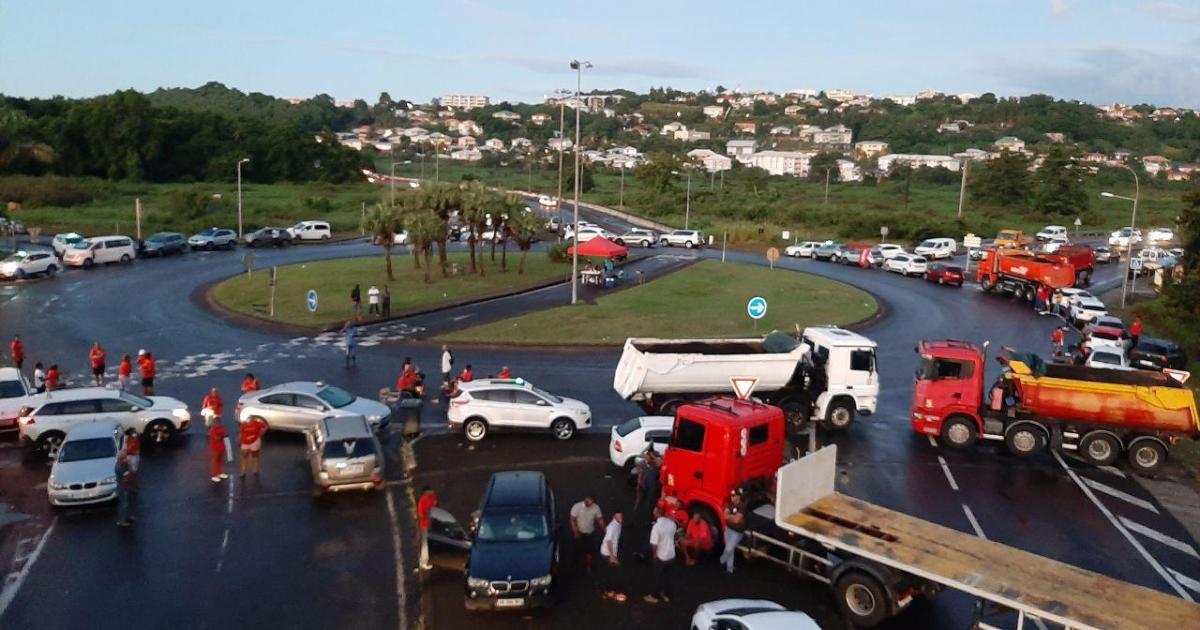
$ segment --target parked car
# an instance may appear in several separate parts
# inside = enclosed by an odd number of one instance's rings
[[[1069,235],[1069,231],[1067,227],[1059,225],[1048,225],[1038,232],[1035,236],[1038,241],[1050,241],[1056,238],[1067,238]]]
[[[1175,237],[1173,230],[1169,228],[1161,227],[1155,227],[1150,230],[1147,235],[1147,240],[1151,243],[1163,243],[1173,241]]]
[[[32,386],[21,371],[14,367],[0,367],[0,434],[19,430],[17,419],[21,408],[31,403],[31,397],[35,395]]]
[[[957,254],[957,244],[955,240],[951,238],[931,238],[924,241],[914,249],[914,253],[933,260],[951,258]]]
[[[925,275],[926,280],[940,284],[947,284],[959,287],[963,285],[964,279],[962,267],[955,265],[948,265],[939,263],[930,265]]]
[[[545,224],[545,229],[550,232],[558,232],[562,226],[562,222],[560,218],[556,216],[548,218]]]
[[[1045,242],[1041,246],[1042,253],[1052,254],[1058,251],[1061,247],[1070,245],[1072,243],[1065,237],[1055,237]]]
[[[1169,340],[1160,338],[1144,336],[1139,337],[1137,344],[1129,352],[1131,364],[1136,367],[1145,369],[1160,370],[1167,368],[1182,370],[1188,367],[1188,356],[1181,346]]]
[[[465,572],[464,605],[469,610],[503,610],[545,607],[552,605],[559,554],[557,539],[556,507],[552,490],[541,472],[527,471],[505,471],[494,473],[489,481],[472,527],[473,539]]]
[[[1067,299],[1068,313],[1069,315],[1069,308],[1082,299],[1096,299],[1095,296],[1088,291],[1080,288],[1068,287],[1058,291]]]
[[[70,233],[63,233],[57,234],[53,237],[51,245],[54,252],[60,258],[64,256],[69,249],[81,244],[85,241],[84,237],[77,233],[72,232]]]
[[[357,396],[341,388],[318,381],[294,381],[245,394],[238,399],[235,415],[240,419],[254,415],[265,420],[271,430],[291,432],[305,432],[325,417],[336,416],[364,416],[375,430],[381,430],[390,423],[391,409],[381,402]]]
[[[100,387],[85,387],[56,390],[49,394],[35,396],[31,405],[32,413],[19,419],[20,439],[23,444],[46,456],[56,457],[67,434],[75,425],[100,421],[115,421],[123,430],[133,428],[151,444],[160,445],[169,441],[177,434],[187,430],[192,420],[186,404],[173,398],[162,396],[143,397],[119,390]]]
[[[219,248],[230,249],[234,249],[237,244],[237,233],[233,230],[213,227],[201,231],[188,239],[188,246],[194,250],[211,250]]]
[[[549,430],[556,439],[563,440],[572,438],[576,431],[590,427],[592,418],[589,405],[577,400],[556,396],[534,386],[524,379],[480,379],[460,384],[460,392],[449,401],[448,420],[451,429],[461,430],[469,441],[481,441],[492,429]]]
[[[597,237],[602,237],[614,242],[619,238],[616,235],[609,231],[599,227],[583,227],[578,230],[577,234],[573,233],[567,240],[575,240],[577,236],[578,242],[585,243]],[[484,240],[491,240],[488,236],[490,231],[484,233]]]
[[[812,257],[815,260],[831,261],[839,257],[844,245],[843,243],[835,241],[826,241],[818,246],[813,250]]]
[[[634,245],[646,248],[652,247],[659,240],[659,236],[653,231],[641,228],[631,228],[630,230],[620,235],[616,236],[615,242],[623,246]]]
[[[392,234],[392,245],[405,245],[408,241],[408,230],[400,230]],[[382,245],[384,240],[379,237],[373,237],[373,244],[378,245]],[[458,240],[451,236],[451,232],[448,232],[448,240]]]
[[[337,492],[351,490],[382,490],[384,486],[384,455],[383,450],[367,419],[359,414],[324,417],[305,432],[307,444],[307,455],[314,483],[314,495],[319,496],[327,492]]]
[[[1097,263],[1101,263],[1106,264],[1112,262],[1113,258],[1113,252],[1111,248],[1107,246],[1099,246],[1094,248],[1093,247],[1094,261]]]
[[[553,197],[546,195],[540,195],[538,199],[538,205],[543,208],[558,208],[558,201]]]
[[[97,264],[105,264],[118,262],[127,263],[136,258],[136,249],[132,239],[122,236],[101,236],[87,239],[67,250],[63,257],[64,264],[70,266],[90,268]]]
[[[1099,300],[1093,297],[1080,297],[1072,300],[1070,306],[1069,314],[1072,322],[1081,327],[1089,323],[1097,317],[1108,314],[1107,307]]]
[[[609,451],[610,461],[617,467],[630,468],[637,458],[644,455],[651,448],[660,455],[665,451],[672,435],[674,416],[639,416],[611,428]]]
[[[182,234],[173,232],[160,232],[151,235],[140,244],[141,254],[145,256],[163,256],[171,254],[184,253],[188,248],[188,242]]]
[[[682,246],[689,249],[703,246],[704,242],[702,233],[697,230],[675,230],[661,236],[660,241],[660,245],[664,246]]]
[[[286,246],[291,245],[293,241],[293,237],[290,231],[285,228],[273,227],[264,227],[249,233],[245,234],[244,239],[248,247],[275,246]]]
[[[48,500],[52,506],[59,507],[94,504],[117,499],[118,481],[115,475],[116,459],[123,440],[123,429],[110,419],[74,425],[63,439],[56,458],[52,465],[47,484]]]
[[[489,242],[494,240],[498,242],[506,240],[508,236],[507,230],[503,226],[489,227],[480,234],[479,239],[482,242]],[[585,242],[600,235],[600,228],[584,228],[579,231],[581,239]],[[592,234],[592,229],[597,231]]]
[[[906,253],[905,249],[900,245],[891,243],[881,243],[875,247],[885,259],[889,259],[898,254]]]
[[[823,243],[819,242],[811,241],[806,241],[787,246],[784,250],[784,255],[792,257],[812,257],[814,250]]]
[[[1120,318],[1113,315],[1102,315],[1094,318],[1085,329],[1085,334],[1089,333],[1093,328],[1102,327],[1114,328],[1128,333],[1128,328]]]
[[[1123,353],[1132,345],[1131,339],[1123,330],[1113,327],[1101,326],[1091,327],[1087,332],[1084,345],[1093,350],[1097,348],[1106,347],[1114,348]]]
[[[1126,249],[1142,241],[1141,231],[1135,228],[1125,227],[1112,232],[1107,243],[1111,246]]]
[[[302,221],[289,228],[289,232],[293,239],[301,241],[325,241],[332,238],[332,232],[329,223],[324,221]]]
[[[42,275],[52,277],[63,269],[63,265],[51,252],[43,251],[17,251],[0,262],[0,277],[7,278],[25,279],[33,276]]]
[[[777,603],[765,600],[739,599],[723,599],[702,604],[695,610],[690,627],[694,630],[820,630],[820,626],[807,614],[796,611],[790,611]]]
[[[884,261],[882,268],[884,270],[911,276],[914,275],[924,275],[927,271],[927,262],[925,258],[912,254],[897,254],[891,258]]]
[[[1176,263],[1175,259],[1168,250],[1158,247],[1149,247],[1139,250],[1135,257],[1140,260],[1142,265],[1141,274],[1150,273],[1158,269],[1173,267]]]
[[[562,228],[563,238],[567,240],[572,239],[576,228],[574,224],[570,223],[566,223]],[[578,224],[579,229],[592,228],[599,228],[600,226],[586,221],[580,220]]]
[[[1125,353],[1118,348],[1106,346],[1097,346],[1092,348],[1085,362],[1085,366],[1108,369],[1117,369],[1126,370],[1133,369],[1130,365]]]
[[[867,259],[868,266],[877,268],[881,266],[886,259],[883,254],[882,250],[877,247],[873,247],[868,250]]]
[[[869,257],[869,250],[865,248],[853,246],[845,246],[839,251],[835,260],[845,265],[860,266],[865,253]]]
[[[989,254],[987,253],[995,250],[995,246],[990,242],[983,242],[982,247],[970,249],[968,253],[968,258],[972,261],[979,261],[984,259]]]

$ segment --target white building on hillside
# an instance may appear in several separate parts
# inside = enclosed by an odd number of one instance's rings
[[[687,153],[688,158],[702,163],[708,172],[715,172],[732,170],[732,159],[708,149],[695,149]]]
[[[482,153],[477,149],[471,148],[452,151],[449,156],[451,160],[466,161],[478,161],[482,159]]]
[[[439,103],[443,106],[456,109],[467,110],[476,108],[489,106],[490,102],[489,97],[480,95],[444,95]]]
[[[743,163],[749,163],[750,157],[757,150],[758,146],[757,142],[753,140],[729,140],[726,144],[726,154]]]
[[[816,154],[811,152],[781,151],[770,150],[757,152],[750,156],[750,165],[766,170],[770,175],[786,175],[804,177],[808,175],[811,160]]]
[[[721,106],[712,105],[714,106],[705,106],[702,111],[707,118],[720,118],[724,116],[725,112],[725,108]]]
[[[885,154],[889,149],[889,145],[886,141],[870,140],[868,141],[861,141],[854,144],[854,148],[855,152],[864,157],[870,158]]]
[[[1025,149],[1025,143],[1021,140],[1013,136],[1007,136],[997,139],[994,143],[994,148],[998,151],[1004,151],[1023,152]]]
[[[852,141],[852,130],[844,125],[839,124],[813,133],[812,138],[812,142],[819,145],[831,147],[849,147]]]
[[[837,162],[839,177],[839,181],[846,182],[857,182],[862,180],[863,176],[860,168],[853,161],[846,159],[839,159]]]
[[[953,171],[959,171],[961,162],[952,156],[942,155],[898,154],[889,154],[879,157],[878,162],[878,169],[886,173],[891,171],[896,166],[907,166],[913,168],[927,167],[932,168],[943,168]]]
[[[674,139],[689,142],[700,140],[707,140],[711,139],[711,133],[707,131],[703,131],[692,129],[685,129],[674,132]]]

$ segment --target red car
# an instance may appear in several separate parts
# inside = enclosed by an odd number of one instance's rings
[[[960,266],[941,264],[934,264],[929,267],[924,277],[929,281],[961,287],[964,281],[963,270]]]

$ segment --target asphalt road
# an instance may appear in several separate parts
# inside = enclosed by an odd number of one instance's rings
[[[110,618],[132,627],[219,626],[327,627],[345,625],[347,609],[362,627],[414,627],[418,606],[412,547],[409,489],[395,457],[399,438],[389,437],[388,492],[317,502],[310,497],[301,441],[285,434],[268,437],[262,479],[215,486],[207,480],[204,437],[195,429],[175,446],[146,456],[138,523],[131,532],[117,532],[109,510],[70,510],[55,514],[44,503],[47,464],[23,461],[17,449],[0,447],[0,499],[33,516],[0,535],[0,570],[9,574],[0,599],[0,625],[7,627],[79,627]],[[1121,472],[1086,468],[1045,456],[1019,461],[989,446],[966,454],[940,449],[912,433],[908,423],[915,341],[925,337],[953,337],[1047,351],[1052,321],[1009,299],[856,268],[786,259],[777,265],[843,280],[872,292],[888,305],[888,313],[862,331],[878,342],[882,385],[879,411],[838,437],[842,491],[926,519],[1165,592],[1200,597],[1200,565],[1195,543],[1133,478]],[[22,334],[32,361],[57,362],[75,384],[85,379],[87,349],[97,338],[107,347],[113,367],[118,353],[147,348],[160,357],[160,394],[182,398],[196,409],[207,387],[219,386],[231,408],[242,373],[254,370],[267,385],[292,380],[329,380],[367,397],[393,382],[405,356],[434,373],[439,349],[419,337],[461,321],[464,325],[527,310],[531,304],[516,298],[369,329],[357,369],[344,369],[335,335],[288,335],[234,325],[197,305],[196,288],[242,270],[239,253],[213,252],[65,274],[52,281],[0,285],[0,331]],[[606,479],[605,439],[589,437],[564,446],[538,436],[500,438],[472,452],[458,447],[456,436],[436,436],[443,426],[438,408],[428,405],[423,422],[430,436],[418,444],[417,483],[436,483],[447,506],[469,512],[489,472],[543,461],[562,503],[592,487],[613,507],[627,500],[618,479]],[[600,605],[585,577],[576,578],[561,609],[533,619],[538,627],[676,624],[703,598],[757,593],[796,607],[835,627],[823,589],[768,567],[748,566],[739,580],[725,581],[710,567],[699,567],[682,600],[655,611],[638,602],[612,611]],[[618,351],[458,348],[458,364],[473,363],[477,374],[494,373],[503,364],[547,389],[591,403],[600,434],[638,411],[613,393],[610,382]],[[370,245],[352,243],[256,251],[256,266],[376,253]],[[906,621],[932,627],[967,626],[971,603],[951,595],[918,607]],[[459,619],[460,578],[442,570],[427,582],[434,622]],[[730,259],[764,265],[762,256],[730,252]],[[557,287],[534,297],[538,305],[563,295]],[[1113,286],[1115,270],[1102,268],[1097,284]],[[668,251],[670,256],[719,256],[719,252]],[[498,626],[523,621],[473,616]],[[681,261],[667,258],[645,263],[668,268]]]

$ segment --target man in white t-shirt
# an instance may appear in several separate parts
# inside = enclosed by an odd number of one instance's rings
[[[598,545],[599,536],[597,530],[603,530],[605,526],[601,509],[595,502],[593,496],[589,495],[582,500],[576,503],[571,507],[569,522],[576,544],[575,552],[577,556],[582,553],[584,565],[590,574],[593,563],[593,554]]]
[[[619,543],[623,522],[623,514],[619,512],[612,515],[612,519],[607,525],[600,548],[600,554],[606,561],[604,568],[604,576],[601,581],[604,588],[603,593],[604,598],[623,603],[626,599],[626,595],[617,589],[618,582],[617,569],[619,565]]]
[[[654,577],[654,587],[651,593],[647,594],[643,600],[649,603],[669,602],[671,587],[671,570],[675,555],[676,544],[675,537],[677,526],[676,522],[665,515],[661,508],[656,506],[653,512],[655,521],[651,530],[649,541],[652,553],[652,566]]]
[[[378,315],[380,314],[380,291],[377,286],[371,285],[368,290],[368,302],[369,306],[368,311],[369,314]]]

